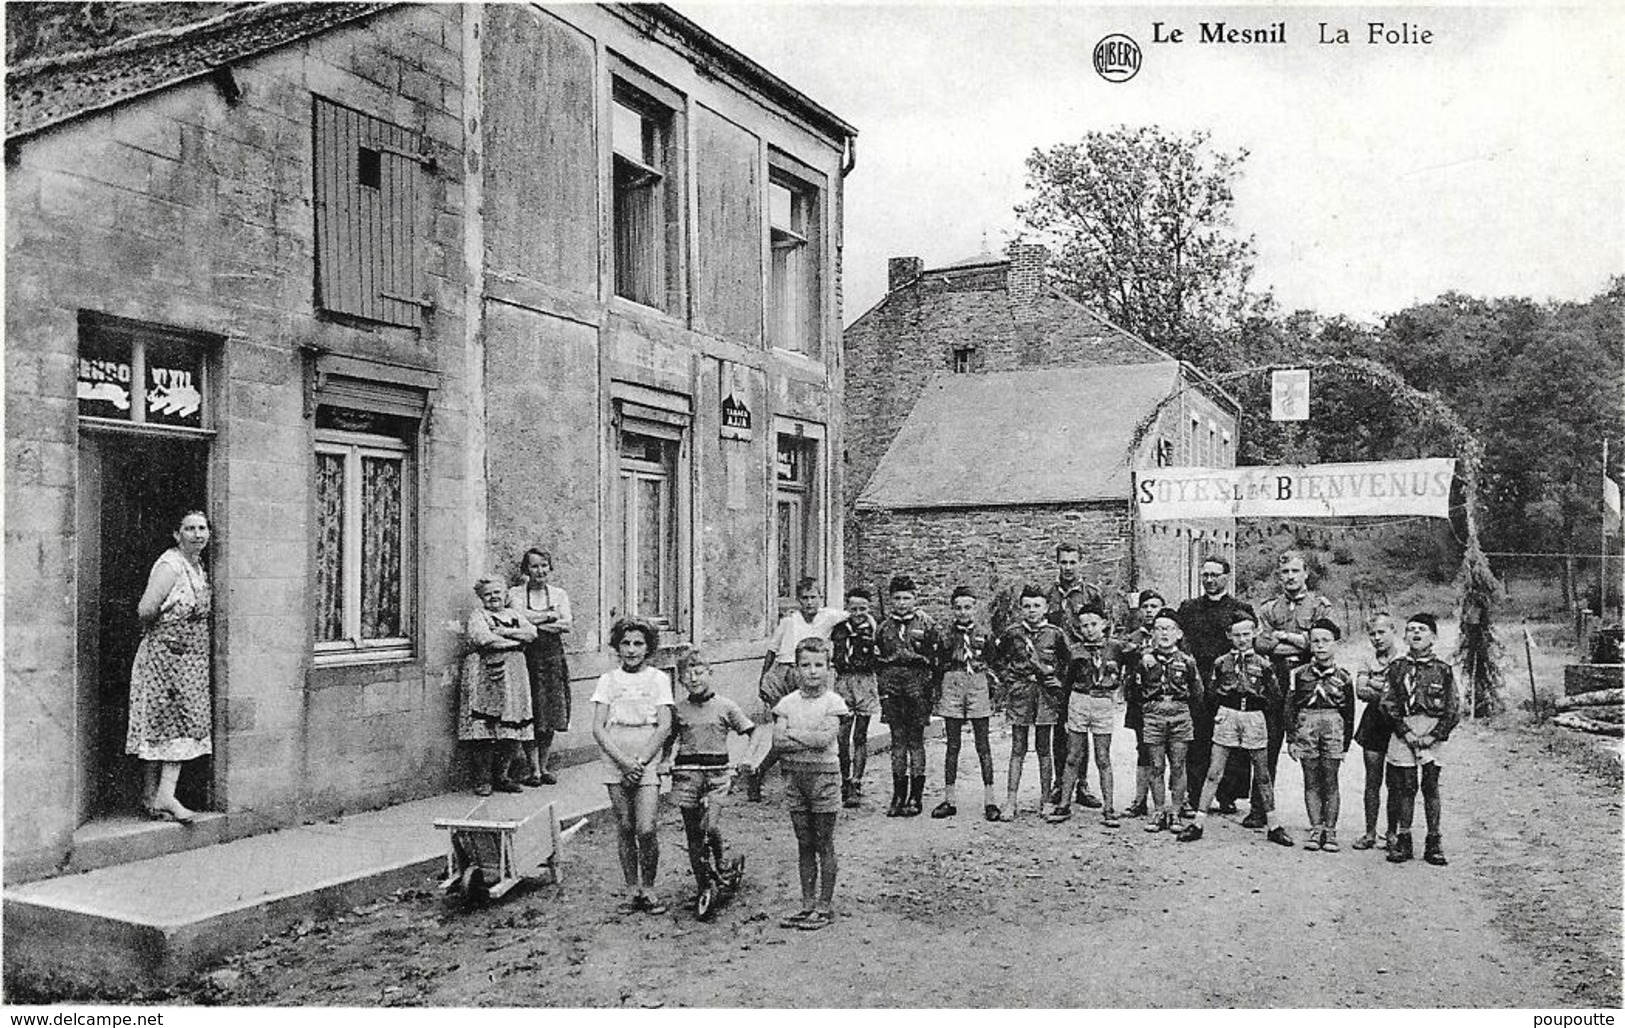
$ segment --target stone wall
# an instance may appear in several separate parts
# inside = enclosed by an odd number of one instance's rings
[[[7,171],[6,438],[6,877],[36,874],[60,862],[83,815],[75,785],[85,730],[76,715],[77,475],[77,318],[87,310],[223,338],[210,357],[216,435],[210,445],[211,570],[216,591],[214,808],[232,811],[228,834],[435,791],[448,781],[452,648],[441,625],[464,609],[466,520],[460,483],[469,406],[463,364],[461,9],[418,5],[371,18],[233,66],[241,98],[232,104],[205,79],[182,84],[22,140]],[[436,370],[440,378],[431,430],[421,440],[419,649],[416,660],[387,667],[316,670],[311,659],[312,422],[306,417],[301,347]],[[324,96],[421,132],[442,160],[420,189],[419,254],[434,307],[420,331],[333,321],[315,311],[311,94]]]
[[[1055,579],[1055,548],[1065,540],[1080,546],[1083,578],[1121,592],[1132,588],[1129,537],[1131,527],[1126,504],[1102,504],[1071,507],[1028,505],[984,508],[907,511],[861,511],[848,522],[848,584],[863,583],[882,598],[893,574],[909,574],[919,586],[921,605],[934,616],[946,617],[951,591],[960,583],[974,587],[985,601],[1002,588],[1029,582],[1044,588]]]

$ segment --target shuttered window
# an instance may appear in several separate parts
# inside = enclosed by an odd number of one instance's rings
[[[314,140],[317,301],[321,309],[388,324],[419,327],[427,307],[415,240],[420,197],[426,192],[419,181],[429,160],[423,155],[421,135],[316,96],[314,103]]]

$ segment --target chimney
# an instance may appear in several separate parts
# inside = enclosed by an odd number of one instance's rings
[[[923,272],[923,261],[918,257],[893,257],[888,260],[888,291],[893,291],[915,280]]]
[[[1047,257],[1047,250],[1043,245],[1014,242],[1009,247],[1010,266],[1007,275],[1007,290],[1012,311],[1019,318],[1030,318],[1035,316],[1045,288],[1045,264]]]

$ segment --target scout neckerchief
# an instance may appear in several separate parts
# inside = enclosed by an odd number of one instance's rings
[[[963,638],[964,654],[964,671],[969,672],[973,670],[972,666],[974,658],[974,640],[975,622],[963,624],[952,622],[950,627]]]

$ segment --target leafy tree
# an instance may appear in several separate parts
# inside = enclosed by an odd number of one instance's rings
[[[1026,226],[1050,244],[1055,277],[1078,299],[1173,355],[1217,370],[1234,365],[1237,353],[1226,345],[1226,334],[1244,318],[1255,302],[1248,290],[1254,253],[1251,237],[1238,238],[1231,223],[1232,186],[1248,153],[1243,149],[1229,155],[1211,150],[1208,133],[1170,134],[1156,127],[1120,128],[1087,133],[1081,141],[1034,151],[1027,159],[1027,200],[1016,208]]]

